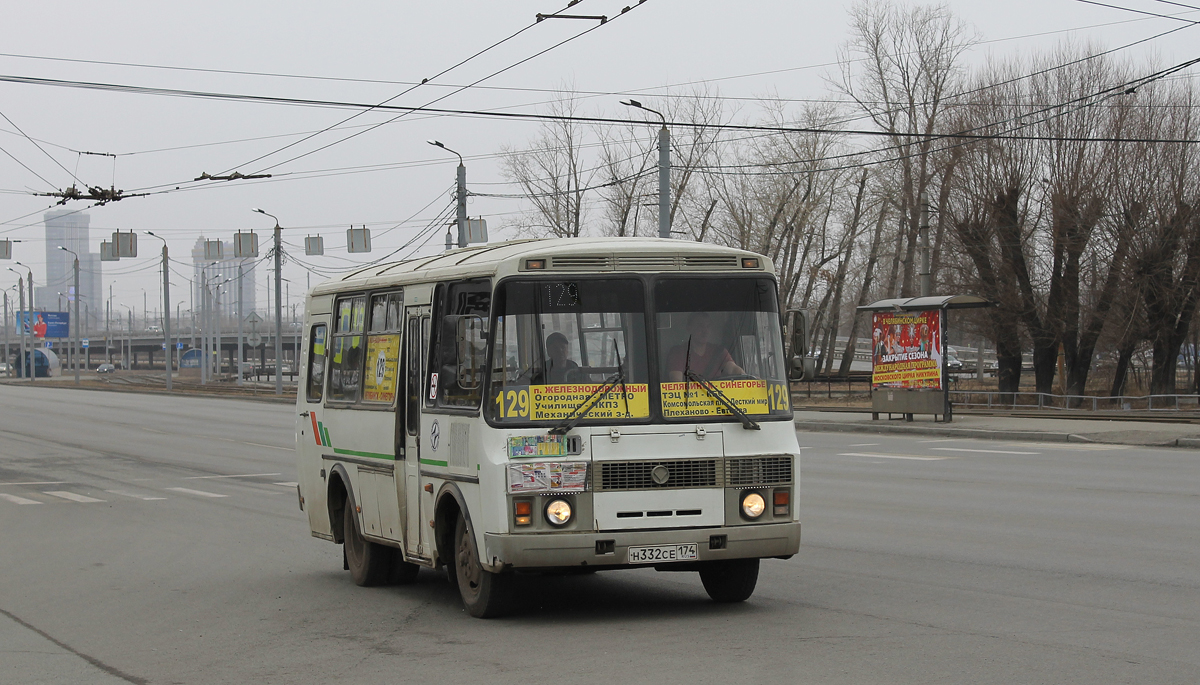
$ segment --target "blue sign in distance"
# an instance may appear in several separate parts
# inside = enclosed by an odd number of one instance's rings
[[[48,340],[44,341],[44,347],[50,349],[48,348],[52,348],[52,341]]]
[[[181,350],[185,347],[184,346],[182,342],[178,342],[176,345],[176,349],[179,350]]]
[[[88,349],[90,343],[89,339],[82,339],[81,341],[81,345],[83,349]]]

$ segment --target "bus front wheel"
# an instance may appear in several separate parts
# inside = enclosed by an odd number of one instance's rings
[[[745,601],[753,594],[757,582],[760,559],[734,559],[728,560],[702,562],[699,573],[702,584],[712,600],[723,603],[732,603]]]
[[[360,586],[374,586],[383,584],[387,581],[390,571],[391,549],[364,539],[359,530],[354,506],[348,501],[344,508],[343,528],[344,532],[344,552],[346,563],[356,584]]]
[[[454,573],[464,606],[471,615],[478,618],[489,618],[502,615],[506,608],[509,592],[511,576],[489,572],[481,567],[474,537],[469,532],[464,518],[460,514],[455,525]]]

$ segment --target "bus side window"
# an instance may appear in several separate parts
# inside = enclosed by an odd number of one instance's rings
[[[364,320],[366,316],[366,296],[359,295],[339,300],[337,305],[335,329],[331,338],[332,356],[329,375],[328,400],[336,402],[357,402],[360,394],[363,370],[364,350]]]
[[[419,427],[422,388],[420,319],[414,316],[409,319],[406,343],[407,369],[407,380],[406,384],[407,392],[406,422],[408,435],[416,435]]]
[[[486,321],[490,313],[491,297],[491,282],[485,278],[438,285],[436,290],[434,320],[440,323],[434,327],[434,340],[431,344],[431,358],[430,379],[437,373],[436,397],[427,397],[431,406],[436,401],[437,406],[447,408],[479,408],[483,396],[482,379],[486,354]]]
[[[325,324],[319,324],[312,327],[310,337],[309,354],[307,374],[307,402],[321,402],[323,395],[323,388],[326,360],[326,352],[327,328]]]

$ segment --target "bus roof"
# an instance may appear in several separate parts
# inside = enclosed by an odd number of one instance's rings
[[[318,295],[398,284],[442,279],[496,276],[501,277],[519,273],[671,272],[774,272],[771,260],[752,252],[705,243],[671,239],[606,237],[602,238],[564,238],[515,240],[471,246],[415,259],[371,264],[342,277],[337,277],[314,287],[311,294]],[[528,259],[545,259],[543,269],[532,271],[525,268]],[[747,266],[742,258],[757,258],[757,266]]]

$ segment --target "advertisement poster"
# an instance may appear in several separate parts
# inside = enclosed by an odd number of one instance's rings
[[[509,464],[508,469],[509,492],[514,494],[544,492],[581,492],[587,489],[587,462],[533,462],[531,463]]]
[[[395,399],[397,388],[400,335],[373,335],[368,337],[366,354],[367,366],[364,381],[364,401],[391,403]]]
[[[872,338],[872,356],[873,362],[872,383],[873,387],[942,389],[942,323],[939,309],[907,312],[877,312],[873,313]]]
[[[16,320],[17,326],[23,327],[26,334],[32,333],[35,339],[52,338],[70,338],[69,325],[69,312],[46,312],[34,311],[32,328],[29,324],[30,318],[29,312],[18,312]]]
[[[748,415],[761,415],[789,411],[789,392],[786,384],[757,380],[730,380],[726,381],[713,381],[712,384],[736,406]],[[728,416],[732,414],[724,404],[715,398],[699,383],[671,382],[660,384],[663,417],[674,418],[692,416]]]
[[[496,405],[496,416],[501,419],[544,421],[558,421],[567,417],[603,385],[596,383],[571,384],[511,386],[498,393],[493,401]],[[625,384],[623,396],[620,384],[610,388],[607,392],[592,398],[589,404],[581,407],[584,419],[644,418],[649,416],[649,385],[644,383],[636,384]]]

